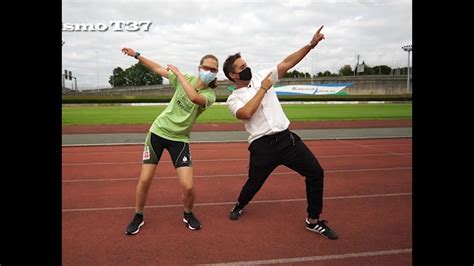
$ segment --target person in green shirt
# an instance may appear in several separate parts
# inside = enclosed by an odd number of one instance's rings
[[[189,146],[190,132],[197,118],[201,114],[215,102],[216,98],[214,90],[216,86],[218,67],[218,59],[213,55],[205,55],[200,61],[198,76],[190,75],[181,73],[178,68],[172,65],[163,66],[146,58],[139,53],[130,48],[123,48],[122,52],[126,55],[136,58],[149,69],[167,79],[176,90],[171,100],[167,106],[153,122],[146,137],[143,153],[143,160],[141,172],[136,191],[135,215],[126,229],[126,235],[136,235],[144,224],[143,212],[149,189],[162,154],[165,148],[170,155],[182,188],[184,210],[183,221],[190,230],[197,230],[202,227],[200,222],[192,212],[195,198],[191,152]]]

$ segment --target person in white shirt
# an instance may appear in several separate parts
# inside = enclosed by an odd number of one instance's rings
[[[246,62],[239,53],[229,56],[223,66],[225,76],[234,83],[236,88],[227,99],[228,108],[233,115],[244,122],[246,130],[249,134],[249,142],[250,160],[248,178],[241,191],[237,201],[230,213],[230,219],[237,220],[241,215],[244,208],[260,189],[273,170],[280,165],[284,165],[305,177],[307,201],[306,229],[316,232],[329,239],[337,240],[337,234],[327,226],[327,221],[319,219],[322,212],[323,197],[324,171],[315,156],[301,140],[299,136],[288,129],[290,122],[284,113],[275,91],[272,87],[290,69],[303,59],[325,36],[321,32],[323,25],[316,32],[309,43],[297,51],[291,54],[273,68],[261,71],[254,75]]]

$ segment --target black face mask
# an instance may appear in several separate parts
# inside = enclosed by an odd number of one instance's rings
[[[251,69],[248,67],[246,67],[246,68],[239,73],[238,72],[239,76],[239,79],[243,81],[250,81],[252,77]]]

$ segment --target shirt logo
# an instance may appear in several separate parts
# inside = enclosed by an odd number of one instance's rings
[[[193,103],[183,97],[187,97],[188,96],[183,96],[182,98],[177,100],[176,103],[183,111],[185,111],[189,113],[191,113],[193,107]]]
[[[184,156],[182,160],[183,162],[187,162],[188,160],[186,156]]]

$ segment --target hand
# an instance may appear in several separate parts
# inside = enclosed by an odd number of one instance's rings
[[[322,25],[317,31],[314,35],[311,41],[310,40],[310,44],[311,48],[314,48],[319,42],[320,41],[323,39],[325,39],[324,34],[320,33],[320,32],[322,29],[324,25]]]
[[[168,70],[170,70],[176,75],[180,74],[180,72],[178,68],[170,64],[168,64],[166,68]]]
[[[126,55],[133,57],[134,57],[136,53],[133,49],[129,48],[123,48],[121,51]]]
[[[266,92],[267,91],[272,87],[273,83],[271,77],[272,72],[270,72],[265,78],[262,82],[261,85],[260,89],[262,89]]]

